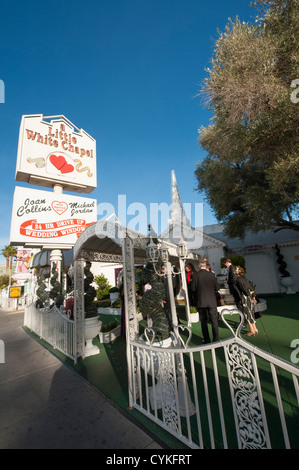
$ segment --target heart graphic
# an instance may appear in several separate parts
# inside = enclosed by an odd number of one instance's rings
[[[60,155],[61,156],[57,156],[53,154],[50,157],[50,161],[59,171],[66,163],[66,161],[64,157]]]
[[[57,201],[53,201],[51,204],[52,207],[55,212],[59,215],[63,214],[68,208],[68,204],[67,203],[62,201],[63,202]]]
[[[65,163],[61,168],[61,170],[60,168],[61,173],[69,173],[73,171],[74,170],[74,166],[70,164]]]
[[[62,174],[66,173],[70,173],[74,171],[74,166],[70,164],[67,163],[65,157],[61,155],[57,155],[54,154],[50,155],[50,162],[54,165],[56,169],[60,170]]]

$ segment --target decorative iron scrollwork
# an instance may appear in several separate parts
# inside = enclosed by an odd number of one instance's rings
[[[225,347],[228,359],[229,376],[232,392],[233,405],[235,412],[237,431],[239,435],[241,448],[268,448],[267,443],[262,412],[262,406],[258,392],[257,385],[257,379],[254,374],[252,359],[250,353],[243,347],[235,343]]]

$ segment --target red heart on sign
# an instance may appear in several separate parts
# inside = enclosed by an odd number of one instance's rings
[[[74,166],[70,164],[65,163],[60,169],[61,173],[68,173],[73,171],[74,170]]]
[[[66,163],[66,161],[64,157],[60,155],[61,156],[57,156],[53,154],[50,157],[50,161],[59,171]]]

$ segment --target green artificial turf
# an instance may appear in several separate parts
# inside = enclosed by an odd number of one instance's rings
[[[137,421],[172,449],[184,449],[186,446],[136,410],[128,410],[127,366],[126,361],[126,343],[124,338],[120,337],[107,344],[101,344],[97,338],[93,342],[100,348],[100,354],[82,359],[75,365],[61,354],[53,351],[59,357],[67,363],[72,369],[100,391],[118,407],[130,417]],[[291,295],[285,295],[264,297],[267,302],[267,309],[257,321],[258,335],[253,337],[245,337],[245,328],[240,335],[247,341],[261,349],[290,362],[292,352],[291,343],[293,339],[299,338],[299,294]],[[270,368],[268,364],[258,358],[265,408],[267,413],[269,427],[276,429],[274,437],[271,442],[273,448],[281,448],[282,436],[280,429],[278,408],[275,403]],[[284,371],[279,371],[278,376],[284,401],[284,412],[290,431],[290,440],[293,448],[298,448],[299,419],[298,414],[298,405],[291,396],[292,382]],[[223,350],[217,352],[220,361],[219,372],[219,377],[223,402],[227,404],[231,402]],[[233,417],[231,407],[225,405],[224,410],[226,418],[231,425],[227,425],[228,442],[231,448],[237,448],[236,436],[229,429],[234,429]],[[196,346],[202,344],[201,326],[199,322],[192,325],[192,336],[189,346]],[[218,415],[212,408],[216,447],[222,448],[220,423]],[[208,351],[205,355],[209,383],[213,384],[213,373],[212,360]],[[223,339],[233,336],[221,319],[219,325],[219,338]],[[225,317],[234,330],[237,326],[239,321],[239,314]],[[203,429],[208,429],[207,417],[204,407],[200,402]],[[120,322],[120,317],[113,317],[106,315],[100,315],[102,321],[105,325],[113,320]],[[186,324],[184,308],[179,306],[177,310],[179,319],[182,324]],[[211,403],[217,400],[216,389],[213,385],[209,385]],[[205,446],[210,447],[208,432],[205,438]],[[201,375],[201,368],[199,362],[195,367]],[[205,392],[201,389],[197,392],[202,398]],[[141,331],[145,326],[145,321],[140,321]],[[191,422],[195,423],[195,417],[191,417]]]

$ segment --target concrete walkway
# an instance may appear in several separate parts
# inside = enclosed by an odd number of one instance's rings
[[[8,311],[0,308],[0,339],[4,341],[5,351],[5,362],[0,364],[0,449],[163,449],[163,445],[116,409],[101,393],[64,365],[54,356],[26,333],[22,327],[24,311]]]

